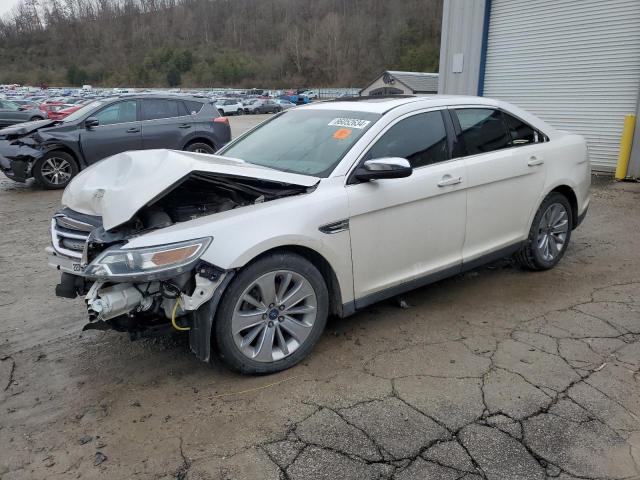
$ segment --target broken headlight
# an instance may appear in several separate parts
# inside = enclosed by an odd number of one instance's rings
[[[99,254],[86,268],[83,273],[84,276],[100,279],[109,280],[145,281],[166,279],[189,270],[205,251],[212,239],[208,237],[195,240],[150,247],[130,249],[117,247],[111,247]]]

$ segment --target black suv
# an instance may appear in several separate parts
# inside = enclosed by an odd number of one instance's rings
[[[192,96],[131,95],[121,97],[94,101],[73,113],[61,121],[46,120],[23,123],[0,130],[0,167],[7,177],[22,182],[33,176],[44,188],[55,189],[64,188],[80,170],[97,161],[115,154],[130,150],[155,149],[165,148],[212,154],[228,142],[231,136],[228,119],[220,115],[211,99]]]

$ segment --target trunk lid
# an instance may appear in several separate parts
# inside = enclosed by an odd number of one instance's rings
[[[82,171],[66,188],[62,198],[62,204],[70,209],[84,214],[101,216],[105,230],[111,229],[128,221],[143,207],[152,203],[184,181],[193,172],[202,172],[218,174],[222,176],[260,179],[290,185],[309,187],[316,185],[320,181],[317,177],[294,174],[255,165],[233,158],[211,155],[169,150],[144,150],[121,153],[101,161]]]

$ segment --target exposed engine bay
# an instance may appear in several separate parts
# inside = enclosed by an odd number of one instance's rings
[[[202,239],[146,249],[127,249],[127,243],[132,239],[149,232],[202,217],[308,192],[314,188],[259,179],[196,171],[183,178],[143,207],[128,221],[109,230],[104,230],[100,217],[83,214],[65,207],[52,218],[52,248],[48,249],[50,265],[62,271],[62,280],[55,290],[58,296],[69,298],[84,295],[89,322],[83,329],[113,330],[128,332],[134,337],[165,333],[168,329],[187,330],[199,330],[198,335],[211,338],[206,326],[225,287],[236,272],[226,271],[199,259],[202,252],[208,247],[210,239]],[[205,340],[191,338],[192,349],[198,354],[197,342]],[[198,315],[205,315],[199,324]],[[143,269],[150,264],[148,272]]]
[[[194,172],[159,198],[141,209],[137,213],[131,220],[122,225],[107,231],[102,228],[98,228],[92,231],[87,242],[87,263],[92,261],[96,254],[105,248],[118,243],[125,243],[127,239],[157,229],[165,228],[174,224],[250,205],[308,192],[310,188],[257,179],[232,177],[202,172]]]

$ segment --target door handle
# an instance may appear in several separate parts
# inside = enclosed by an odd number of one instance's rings
[[[534,156],[531,156],[528,161],[527,165],[531,167],[541,165],[545,162],[544,161],[542,158]]]
[[[131,128],[130,127],[127,131],[126,129],[126,133],[139,133],[140,131],[140,129],[135,127]]]
[[[179,126],[179,128],[184,129],[191,128],[191,124],[183,124]]]
[[[462,182],[462,178],[461,176],[455,177],[450,176],[452,175],[444,175],[441,180],[437,183],[438,187],[443,187],[450,186],[458,184]]]

